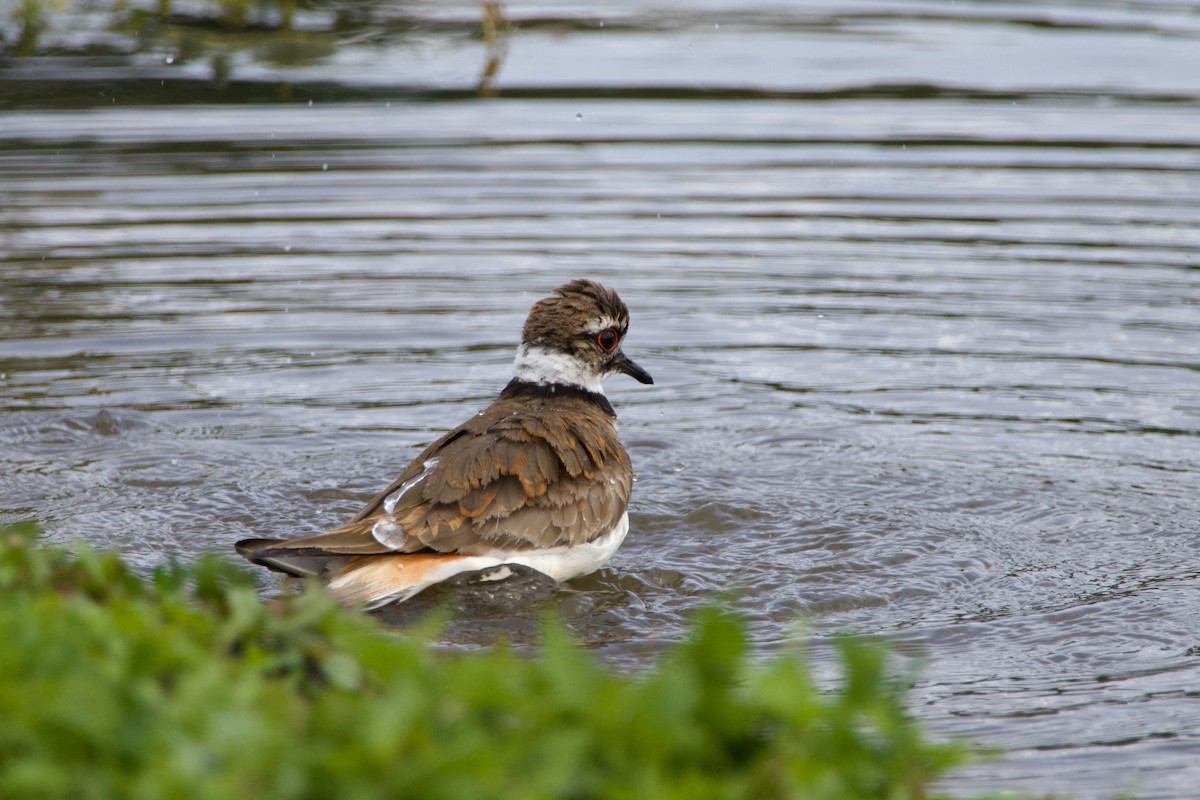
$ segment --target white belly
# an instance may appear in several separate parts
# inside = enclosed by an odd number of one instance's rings
[[[563,581],[596,571],[611,558],[623,541],[629,530],[629,521],[627,511],[608,533],[589,543],[514,553],[500,553],[487,556],[497,558],[496,564],[520,564],[542,573],[558,581]]]

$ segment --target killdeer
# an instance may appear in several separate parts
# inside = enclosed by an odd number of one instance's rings
[[[629,531],[627,508],[634,478],[629,457],[618,437],[615,412],[601,389],[604,378],[621,372],[643,383],[654,383],[650,375],[621,351],[629,320],[627,307],[614,291],[590,280],[574,280],[534,304],[525,323],[512,379],[488,408],[434,442],[344,526],[319,535],[295,539],[245,539],[235,545],[239,553],[256,564],[294,575],[323,577],[339,603],[371,609],[410,598],[427,587],[461,573],[484,571],[501,578],[509,565],[522,565],[560,581],[595,571],[613,555]]]

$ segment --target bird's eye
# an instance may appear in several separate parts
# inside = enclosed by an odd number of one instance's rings
[[[607,328],[598,333],[596,340],[601,349],[606,352],[610,352],[614,350],[619,340],[619,336],[614,328]]]

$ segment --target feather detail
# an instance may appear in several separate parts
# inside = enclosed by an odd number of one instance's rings
[[[346,563],[329,581],[329,589],[339,603],[346,606],[358,605],[370,609],[392,602],[408,599],[425,588],[462,571],[463,556],[419,553],[408,555],[393,555],[368,558],[356,558]]]
[[[536,303],[527,319],[517,363],[517,376],[488,408],[431,444],[345,525],[322,534],[289,540],[245,539],[236,544],[239,553],[256,564],[297,575],[324,576],[340,602],[371,607],[406,598],[458,572],[518,562],[562,580],[595,569],[613,553],[628,530],[627,506],[632,488],[632,464],[617,435],[615,413],[600,389],[605,376],[621,371],[646,384],[651,376],[622,354],[619,346],[596,343],[597,332],[625,334],[629,313],[615,292],[590,281],[577,280],[556,289],[555,296]]]

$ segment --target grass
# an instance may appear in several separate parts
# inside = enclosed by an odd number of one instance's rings
[[[537,658],[519,657],[503,646],[481,653],[447,654],[432,647],[433,625],[404,636],[386,632],[367,616],[339,611],[317,586],[274,607],[259,602],[252,576],[213,556],[139,577],[117,555],[37,545],[35,525],[21,524],[0,530],[0,798],[344,798],[800,798],[926,798],[932,782],[968,756],[963,745],[931,743],[906,711],[903,692],[887,673],[885,650],[850,639],[841,643],[841,685],[823,691],[798,653],[762,665],[751,661],[745,627],[736,617],[711,609],[699,615],[689,638],[670,649],[653,669],[634,677],[610,671],[573,643],[558,624],[547,623]]]

